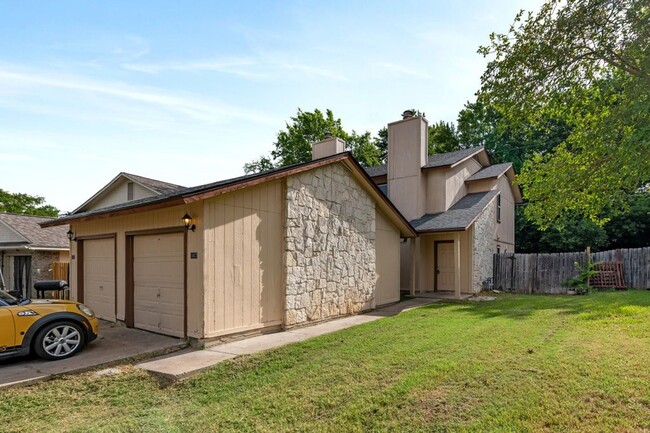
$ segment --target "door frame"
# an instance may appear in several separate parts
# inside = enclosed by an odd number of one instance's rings
[[[104,234],[84,236],[80,236],[76,238],[77,248],[76,247],[77,265],[77,293],[76,297],[77,302],[84,303],[84,241],[106,239],[112,239],[114,247],[113,255],[114,281],[114,312],[117,321],[117,285],[117,233],[108,233]]]
[[[441,244],[449,244],[449,243],[453,244],[455,240],[438,240],[434,241],[434,291],[438,291],[438,274],[439,276],[438,267],[438,260],[439,256],[438,251],[438,246]]]
[[[183,233],[183,332],[183,338],[187,338],[187,271],[188,231],[185,227],[172,226],[164,228],[134,231],[125,232],[126,248],[126,259],[125,268],[126,272],[125,309],[125,325],[129,328],[134,328],[134,238],[137,236],[144,236],[179,233]]]

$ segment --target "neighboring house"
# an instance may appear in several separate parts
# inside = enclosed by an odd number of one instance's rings
[[[68,226],[64,225],[56,227],[42,228],[39,224],[50,220],[52,218],[28,215],[0,213],[0,271],[2,275],[0,282],[1,289],[12,291],[19,291],[24,298],[34,296],[32,284],[38,281],[52,279],[52,268],[54,262],[68,262],[70,242],[67,237]]]
[[[92,307],[102,319],[123,321],[129,326],[174,336],[203,340],[247,332],[266,332],[366,310],[398,301],[400,296],[400,276],[399,255],[401,239],[415,237],[415,231],[349,153],[343,152],[343,142],[336,137],[314,144],[314,161],[191,188],[167,184],[168,188],[160,191],[148,184],[149,195],[141,198],[136,191],[146,183],[139,177],[122,173],[72,214],[44,223],[44,227],[69,225],[76,239],[71,244],[71,297]]]
[[[478,292],[492,277],[494,252],[515,252],[515,204],[522,202],[520,190],[514,183],[515,174],[511,163],[491,165],[486,150],[482,146],[449,153],[428,155],[428,124],[426,118],[413,116],[412,112],[406,111],[402,120],[388,124],[388,165],[366,168],[367,172],[416,230],[419,236],[402,244],[401,255],[401,287],[413,293],[432,291],[448,291],[456,294]]]

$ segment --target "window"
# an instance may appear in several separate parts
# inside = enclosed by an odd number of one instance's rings
[[[500,193],[497,197],[497,203],[496,218],[498,223],[502,222],[501,221],[501,197]]]
[[[130,201],[134,199],[134,186],[133,182],[128,182],[127,185],[127,200]]]

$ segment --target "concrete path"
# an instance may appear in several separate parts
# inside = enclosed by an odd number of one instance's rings
[[[318,324],[276,333],[262,335],[213,346],[200,350],[187,349],[173,354],[164,356],[136,365],[137,367],[168,379],[175,380],[183,379],[197,374],[221,362],[238,356],[252,354],[306,340],[310,338],[330,333],[397,314],[401,312],[438,302],[441,299],[423,298],[415,298],[400,303],[376,310],[370,313],[336,319]]]
[[[106,322],[102,322],[98,339],[87,346],[78,354],[68,359],[56,361],[45,361],[33,356],[0,361],[0,389],[11,386],[30,384],[47,379],[52,375],[83,371],[100,366],[113,364],[128,359],[140,359],[179,350],[188,346],[185,341],[144,331],[124,327]]]

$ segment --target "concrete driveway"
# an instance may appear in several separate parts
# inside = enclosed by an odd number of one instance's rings
[[[57,361],[44,361],[34,356],[18,358],[0,361],[0,388],[18,385],[25,385],[44,380],[53,375],[88,370],[99,366],[111,364],[128,359],[142,360],[149,357],[163,354],[184,348],[187,344],[183,340],[125,327],[107,322],[101,322],[99,338],[87,346],[78,354],[68,359]]]

